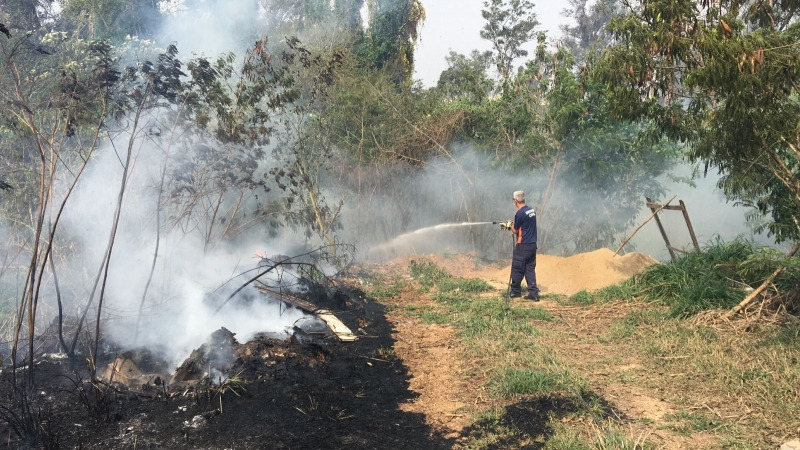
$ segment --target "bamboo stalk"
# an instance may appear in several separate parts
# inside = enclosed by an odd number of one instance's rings
[[[785,270],[785,266],[782,266],[777,269],[756,289],[724,316],[727,320],[731,318],[750,304],[757,297],[772,284],[775,278],[781,274]],[[800,248],[800,242],[798,242],[786,256],[787,259],[795,255]]]

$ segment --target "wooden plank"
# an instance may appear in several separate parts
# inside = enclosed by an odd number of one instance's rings
[[[256,289],[263,293],[276,297],[284,302],[297,307],[309,313],[314,314],[326,323],[331,331],[336,335],[339,340],[345,342],[352,342],[359,338],[329,310],[320,309],[317,305],[300,298],[293,296],[289,294],[277,291],[261,286],[257,286]]]
[[[649,202],[647,202],[646,205],[647,207],[652,209],[656,209],[660,208],[666,210],[681,210],[681,207],[676,205],[666,205]]]
[[[334,334],[338,337],[340,341],[349,342],[357,341],[358,337],[354,333],[331,312],[326,310],[319,310],[315,315],[325,322]]]
[[[658,209],[651,208],[652,215],[640,225],[634,231],[619,247],[616,251],[613,256],[616,256],[622,249],[633,237],[642,227],[652,219],[656,217],[658,212],[660,211],[672,201],[677,195],[676,193],[671,199],[667,201],[667,205],[659,205]]]

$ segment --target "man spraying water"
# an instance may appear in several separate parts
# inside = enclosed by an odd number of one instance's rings
[[[528,287],[528,295],[524,296],[525,300],[539,301],[539,291],[536,281],[535,273],[537,244],[537,222],[535,210],[526,205],[524,191],[514,191],[512,199],[517,210],[510,230],[517,236],[512,258],[510,289],[508,298],[517,298],[522,296],[521,289],[521,282],[524,276]]]

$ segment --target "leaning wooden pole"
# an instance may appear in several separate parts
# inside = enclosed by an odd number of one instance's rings
[[[634,236],[641,228],[656,216],[658,212],[665,208],[677,195],[677,193],[664,204],[653,212],[651,216],[640,225],[619,247],[616,251],[613,256],[616,256],[622,249]],[[647,201],[650,202],[650,198],[647,198]],[[663,235],[663,229],[662,232]]]
[[[679,200],[679,204],[685,220],[691,238],[694,246],[697,251],[700,251],[700,247],[694,231],[693,227],[689,218],[688,212],[684,203],[683,200]]]
[[[775,278],[781,274],[785,270],[785,266],[781,266],[772,273],[761,285],[725,315],[725,319],[730,319],[750,304],[765,290],[771,285]],[[790,258],[794,256],[800,248],[800,242],[798,242],[787,255],[786,258]]]

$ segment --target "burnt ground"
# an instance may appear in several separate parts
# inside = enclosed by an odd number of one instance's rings
[[[236,357],[227,382],[217,386],[198,383],[188,388],[178,384],[166,386],[151,382],[143,389],[129,389],[119,384],[91,383],[85,369],[72,367],[65,359],[44,358],[36,365],[34,391],[11,390],[9,367],[3,371],[0,444],[11,448],[156,449],[181,449],[400,448],[451,448],[454,441],[426,424],[424,414],[402,410],[400,404],[414,401],[417,394],[409,390],[409,369],[388,350],[394,347],[393,324],[388,321],[384,307],[352,289],[346,292],[346,300],[340,302],[336,315],[353,330],[363,335],[355,342],[340,342],[331,336],[320,339],[276,339],[264,336],[236,346]],[[28,445],[16,435],[14,428],[22,434],[39,435],[38,443]],[[25,378],[27,371],[18,369],[18,377]]]

